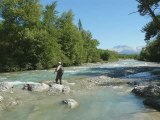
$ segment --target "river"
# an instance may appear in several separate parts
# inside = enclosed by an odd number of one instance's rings
[[[65,68],[65,74],[64,72],[63,82],[67,81],[68,82],[76,84],[70,89],[74,89],[75,92],[71,92],[70,94],[66,94],[51,96],[45,93],[40,93],[24,91],[16,89],[11,93],[10,92],[6,93],[0,92],[0,95],[5,96],[6,103],[8,99],[15,99],[21,101],[19,104],[11,108],[7,108],[3,110],[0,110],[0,120],[83,120],[138,120],[159,120],[160,116],[159,112],[148,107],[143,105],[143,99],[138,97],[131,93],[133,87],[129,85],[125,84],[121,85],[107,86],[96,87],[91,89],[87,89],[87,85],[83,81],[86,79],[91,79],[95,77],[102,76],[107,76],[111,78],[115,78],[119,80],[126,80],[131,81],[133,80],[138,81],[159,80],[159,77],[152,74],[152,71],[160,69],[160,64],[152,63],[148,62],[144,62],[133,60],[121,60],[116,62],[101,64],[102,63],[93,64],[89,64],[81,66],[75,67],[69,67]],[[22,84],[46,81],[50,80],[54,80],[55,76],[53,73],[54,69],[50,70],[42,70],[30,71],[7,73],[0,73],[0,81],[9,81],[20,88]],[[80,105],[74,109],[70,109],[65,106],[61,104],[61,101],[68,98],[71,98],[76,100]],[[3,101],[0,105],[3,106]]]

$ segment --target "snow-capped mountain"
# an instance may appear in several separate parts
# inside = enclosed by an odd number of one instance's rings
[[[115,51],[121,54],[139,54],[142,48],[142,46],[139,46],[135,48],[129,46],[123,45],[120,45],[113,47],[111,50]]]

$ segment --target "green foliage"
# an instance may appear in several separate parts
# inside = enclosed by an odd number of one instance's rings
[[[140,15],[145,16],[145,15],[149,15],[155,23],[160,30],[160,21],[157,16],[156,13],[158,12],[159,14],[159,11],[156,11],[160,8],[158,8],[160,4],[160,0],[136,0],[138,3],[138,7],[137,5],[138,11],[140,14]]]
[[[84,49],[83,53],[84,57],[83,55],[83,61],[86,62],[93,62],[100,61],[100,55],[98,50],[97,49],[98,44],[99,46],[99,42],[95,39],[92,38],[92,36],[91,32],[83,30],[82,29],[81,33],[84,44],[83,45]]]
[[[159,31],[159,29],[158,29],[156,24],[152,21],[150,22],[143,27],[142,31],[145,32],[145,40],[148,41],[152,38],[157,36]]]
[[[138,6],[138,11],[141,15],[152,14],[150,13],[151,11],[150,10],[154,11],[158,6],[158,5],[160,1],[160,0],[135,0],[140,4],[138,4],[137,8]]]
[[[97,49],[99,44],[98,40],[94,39],[90,31],[84,30],[81,20],[78,21],[78,25],[75,25],[73,21],[74,19],[74,13],[70,10],[59,15],[57,15],[58,11],[56,10],[57,2],[54,2],[49,5],[46,5],[43,11],[39,0],[1,0],[0,5],[0,10],[3,21],[0,22],[0,71],[15,71],[22,70],[43,69],[47,69],[52,67],[56,65],[58,61],[62,61],[63,65],[67,66],[72,65],[79,65],[83,63],[90,62],[98,62],[102,60],[107,61],[114,61],[120,58],[136,58],[136,56],[132,56],[120,55],[113,51],[105,50],[101,50]],[[146,32],[148,38],[149,38],[157,34],[157,32],[151,30],[156,27],[152,22],[144,28],[144,32]]]
[[[138,3],[138,13],[139,11],[140,15],[144,16],[145,15],[149,15],[152,19],[152,21],[145,25],[145,26],[142,30],[144,33],[145,31],[145,39],[148,43],[146,47],[143,48],[140,54],[139,59],[142,60],[149,61],[160,62],[160,46],[159,48],[160,44],[160,37],[159,33],[160,29],[160,15],[158,10],[157,12],[159,5],[160,7],[160,0],[136,0]]]
[[[61,35],[59,41],[59,42],[61,45],[61,49],[63,52],[63,56],[64,54],[67,59],[70,59],[70,63],[68,64],[72,64],[77,65],[82,63],[82,57],[83,47],[83,43],[81,34],[78,29],[73,23],[73,14],[71,10],[70,11],[63,13],[59,19],[59,20],[58,24],[57,24],[60,31],[61,31]]]
[[[119,58],[119,54],[117,52],[109,50],[104,50],[100,49],[99,52],[100,50],[100,58],[105,61],[117,61]]]
[[[78,27],[79,31],[82,31],[83,29],[81,20],[79,19],[78,23]]]
[[[4,28],[7,30],[18,32],[18,30],[23,29],[25,27],[31,28],[37,26],[41,15],[41,7],[39,3],[39,0],[2,0],[0,7],[0,8],[2,12],[2,16],[4,20]]]
[[[43,11],[39,1],[40,0],[2,0],[0,4],[0,11],[2,15],[3,20],[0,24],[0,34],[1,38],[0,43],[0,71],[13,71],[22,70],[43,69],[47,69],[52,67],[56,65],[58,61],[62,61],[65,66],[72,65],[79,65],[85,62],[96,62],[100,60],[100,56],[99,51],[97,47],[99,43],[97,40],[93,39],[91,33],[83,29],[81,21],[79,19],[79,23],[78,28],[73,22],[74,16],[71,10],[70,11],[62,13],[59,18],[57,14],[56,7],[57,3],[55,1],[49,5],[48,4]]]
[[[160,37],[158,37],[157,40],[153,41],[146,47],[142,49],[140,56],[140,60],[148,61],[159,62],[160,62]]]
[[[128,55],[126,54],[120,54],[114,51],[109,50],[105,50],[99,49],[100,54],[100,58],[104,61],[116,61],[120,59],[138,59],[139,57],[139,55],[135,54]]]
[[[119,58],[122,59],[137,59],[135,60],[139,59],[139,55],[137,54],[132,54],[128,55],[124,54],[119,54]]]

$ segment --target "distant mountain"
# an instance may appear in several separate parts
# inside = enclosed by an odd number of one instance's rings
[[[142,46],[139,46],[135,48],[129,46],[123,45],[120,45],[113,47],[111,50],[118,52],[120,54],[139,54],[142,48]]]

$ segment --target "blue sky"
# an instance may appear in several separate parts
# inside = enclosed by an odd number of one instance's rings
[[[150,21],[150,17],[143,17],[141,16],[137,13],[129,15],[128,16],[129,13],[137,11],[137,4],[136,0],[57,0],[58,5],[57,6],[57,10],[61,13],[70,10],[71,8],[75,16],[73,21],[77,24],[79,18],[81,19],[83,26],[84,29],[91,31],[93,37],[97,39],[100,43],[99,48],[105,49],[109,49],[115,47],[113,46],[121,45],[125,45],[133,47],[142,46],[146,45],[145,44],[144,39],[144,33],[141,32],[142,27],[148,22]],[[45,7],[46,3],[47,5],[56,0],[41,0],[41,2]]]

